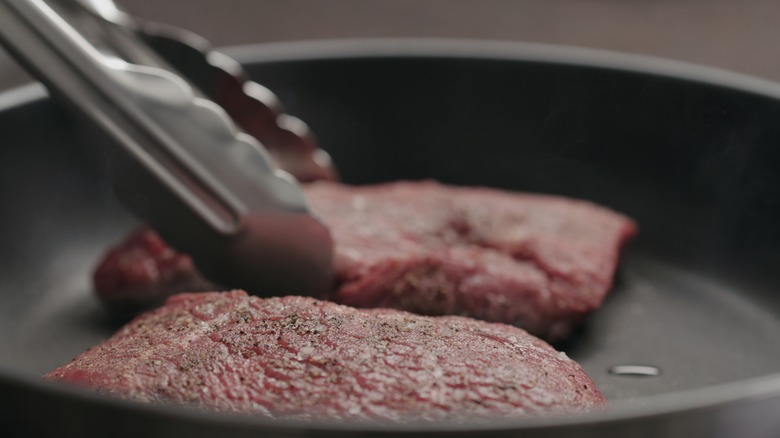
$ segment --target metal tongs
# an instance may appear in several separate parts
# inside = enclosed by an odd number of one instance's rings
[[[309,294],[328,289],[332,280],[332,242],[328,229],[311,214],[302,191],[291,174],[281,170],[257,138],[277,148],[280,161],[295,148],[315,149],[301,121],[280,114],[273,95],[258,85],[240,80],[240,75],[225,69],[241,69],[227,58],[207,60],[217,53],[205,53],[184,40],[165,36],[165,27],[142,27],[109,0],[0,0],[0,42],[57,96],[67,101],[111,139],[107,144],[88,145],[106,157],[111,167],[110,182],[125,205],[155,228],[173,246],[192,255],[199,269],[217,283],[265,294]],[[217,92],[257,110],[255,138],[240,129],[224,109],[210,99]],[[313,171],[326,169],[327,155],[315,150]],[[222,86],[208,90],[202,85],[223,72]],[[232,108],[234,115],[242,116],[239,109]],[[181,74],[171,64],[179,64]],[[155,43],[156,51],[146,43]],[[204,67],[222,65],[212,70]]]

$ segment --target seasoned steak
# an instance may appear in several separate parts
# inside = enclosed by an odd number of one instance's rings
[[[407,182],[357,187],[318,181],[305,187],[307,197],[313,209],[329,227],[335,242],[335,269],[338,284],[323,298],[357,307],[391,307],[429,315],[460,315],[516,325],[547,339],[561,339],[585,315],[600,306],[611,286],[621,247],[636,233],[635,224],[626,217],[594,204],[560,197],[513,193],[493,189],[454,187],[431,182]],[[156,280],[144,283],[129,280],[137,276],[135,262],[123,263],[126,254],[139,250],[138,237],[133,237],[103,260],[95,275],[97,291],[104,298],[152,296],[162,291],[168,294],[183,291],[177,285],[188,275],[199,290],[219,287],[206,283],[190,263],[187,273],[180,269],[175,276],[163,275],[167,268],[150,255],[145,263],[157,268]]]
[[[70,363],[47,374],[44,379],[71,382],[124,398],[147,402],[185,404],[218,411],[247,413],[274,418],[327,419],[358,421],[472,421],[478,419],[581,412],[605,404],[605,399],[578,364],[537,338],[515,327],[458,317],[427,317],[390,309],[357,309],[306,297],[258,298],[239,291],[224,293],[180,294],[168,299],[165,305],[136,318],[103,344],[88,350]]]
[[[339,283],[330,299],[357,307],[392,307],[429,315],[464,315],[479,319],[516,325],[534,334],[551,339],[563,338],[581,317],[599,306],[611,286],[621,246],[637,231],[634,223],[626,217],[590,203],[558,197],[512,193],[493,189],[452,187],[433,182],[405,183],[349,188],[340,185],[320,183],[309,186],[306,193],[315,211],[321,215],[330,228],[336,243],[336,267]]]

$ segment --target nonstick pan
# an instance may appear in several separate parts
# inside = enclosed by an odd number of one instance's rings
[[[29,86],[0,95],[0,296],[0,416],[8,436],[357,436],[395,433],[458,436],[725,436],[758,437],[780,435],[780,171],[780,85],[718,70],[667,61],[588,50],[536,45],[458,41],[387,40],[273,44],[232,49],[254,78],[278,94],[289,112],[307,121],[336,162],[345,181],[358,184],[395,180],[433,178],[452,184],[482,185],[590,199],[632,216],[640,224],[640,235],[627,250],[608,300],[561,349],[580,362],[612,402],[609,410],[574,418],[503,421],[492,425],[376,426],[278,422],[112,400],[90,392],[41,383],[40,376],[107,337],[119,326],[105,314],[90,291],[90,272],[103,251],[137,223],[115,199],[101,176],[112,170],[106,165],[97,172],[82,159],[80,145],[88,140],[67,112],[48,99],[40,86]]]

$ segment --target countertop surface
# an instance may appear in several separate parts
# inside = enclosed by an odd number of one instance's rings
[[[426,37],[465,38],[541,42],[598,48],[657,56],[714,66],[773,80],[780,81],[780,55],[777,50],[780,33],[780,2],[769,0],[546,0],[329,0],[125,0],[121,4],[132,13],[145,18],[186,28],[204,36],[218,46],[265,42],[329,38]],[[0,52],[0,91],[32,80],[4,54]]]

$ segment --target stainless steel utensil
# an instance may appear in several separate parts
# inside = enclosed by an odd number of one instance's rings
[[[0,41],[59,97],[77,109],[111,138],[109,143],[88,145],[109,160],[112,170],[109,176],[119,196],[129,208],[159,231],[168,242],[193,256],[200,270],[217,282],[262,293],[312,293],[327,288],[331,281],[332,242],[327,228],[310,214],[303,193],[290,173],[280,170],[259,141],[238,128],[225,110],[208,98],[205,92],[175,72],[173,66],[137,37],[134,21],[109,1],[87,0],[1,0],[0,5]],[[315,149],[303,123],[279,114],[272,94],[229,73],[236,80],[226,82],[234,99],[266,115],[258,120],[266,139],[282,149]],[[219,63],[205,62],[218,72],[231,63],[223,58]],[[327,155],[318,154],[320,162],[327,161]]]

